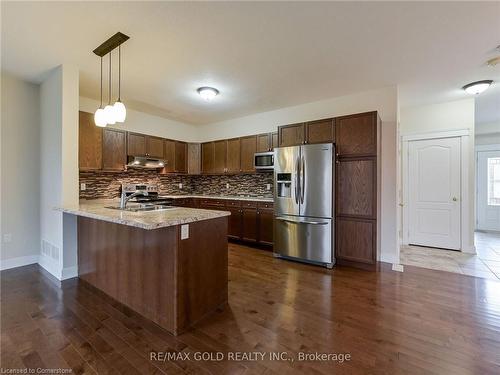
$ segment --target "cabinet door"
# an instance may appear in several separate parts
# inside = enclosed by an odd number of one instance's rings
[[[376,221],[350,218],[337,218],[336,231],[336,256],[338,260],[345,260],[358,263],[373,264],[376,262]]]
[[[270,134],[266,133],[267,134],[263,134],[257,135],[257,148],[256,152],[265,152],[270,150]]]
[[[201,173],[201,145],[198,143],[189,143],[188,146],[188,152],[187,156],[188,162],[187,160],[188,166],[188,174],[192,175],[196,175]]]
[[[279,147],[278,138],[278,132],[275,132],[271,134],[271,147],[273,151],[275,149],[273,148]]]
[[[146,154],[151,157],[156,158],[163,159],[164,157],[164,143],[162,138],[150,136],[146,136]]]
[[[376,181],[376,158],[367,158],[363,159],[345,159],[341,160],[336,164],[337,186],[336,211],[337,215],[353,216],[365,218],[376,219],[376,190],[377,186]]]
[[[165,172],[175,172],[175,144],[176,142],[172,140],[164,140],[164,159],[166,163],[166,165],[164,169]]]
[[[257,241],[257,208],[242,208],[242,238],[244,241],[255,242]]]
[[[176,141],[175,144],[175,171],[178,173],[186,173],[187,171],[187,160],[186,156],[187,152],[187,143],[178,141]]]
[[[231,216],[229,217],[228,224],[228,237],[235,239],[240,239],[242,236],[242,211],[240,207],[226,207],[227,211],[231,212]]]
[[[237,138],[227,140],[227,148],[226,169],[226,173],[239,173],[241,168],[240,149],[240,140],[241,139]]]
[[[305,140],[305,132],[303,123],[299,123],[297,124],[287,125],[279,127],[278,134],[279,132],[279,146],[281,147],[298,145],[302,145]]]
[[[257,147],[257,143],[256,136],[249,136],[240,138],[241,156],[241,165],[240,172],[255,172],[254,165],[254,157]]]
[[[214,167],[214,142],[210,142],[206,143],[202,143],[202,173],[206,174],[209,173],[213,173]]]
[[[269,245],[273,245],[273,209],[268,209],[258,208],[258,237],[259,243]]]
[[[127,154],[133,156],[145,156],[146,154],[146,136],[141,134],[129,133],[127,135]]]
[[[370,112],[359,114],[340,117],[335,119],[336,138],[336,152],[341,156],[374,156],[377,152],[377,112]]]
[[[216,173],[220,174],[225,173],[226,169],[226,162],[227,144],[226,140],[222,140],[218,141],[214,141],[214,165],[213,172]]]
[[[105,128],[103,130],[103,170],[124,170],[125,165],[127,160],[126,147],[126,133],[123,131]]]
[[[103,136],[102,128],[94,125],[93,114],[79,111],[79,170],[98,170],[102,168],[102,158]]]
[[[306,143],[310,144],[319,143],[327,143],[334,142],[334,121],[330,118],[306,123]]]

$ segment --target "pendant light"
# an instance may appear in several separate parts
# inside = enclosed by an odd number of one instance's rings
[[[101,56],[100,67],[100,104],[99,108],[95,111],[94,117],[95,125],[99,127],[106,127],[107,123],[105,113],[103,108],[102,107],[102,93],[103,89],[102,84],[102,58]]]
[[[113,106],[111,105],[112,85],[112,77],[111,72],[112,62],[111,58],[112,54],[110,51],[109,56],[109,68],[108,85],[109,83],[108,90],[108,104],[104,109],[106,121],[108,124],[112,125],[116,123],[115,114]]]
[[[121,102],[121,44],[118,48],[119,59],[118,72],[118,100],[114,103],[113,108],[114,106],[115,118],[116,122],[121,123],[125,122],[126,116],[126,109],[125,105]]]

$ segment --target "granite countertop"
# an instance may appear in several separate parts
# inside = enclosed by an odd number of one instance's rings
[[[140,228],[149,230],[206,220],[222,217],[230,215],[230,212],[180,207],[175,207],[160,211],[135,212],[106,208],[106,206],[118,206],[119,200],[103,199],[97,199],[95,200],[80,200],[79,205],[61,207],[56,209],[65,213],[106,221]],[[130,202],[128,206],[133,206]]]
[[[167,195],[161,194],[162,197],[170,198],[175,199],[189,198],[210,199],[234,200],[248,201],[267,202],[274,202],[274,199],[272,198],[249,196],[230,196],[198,195]]]

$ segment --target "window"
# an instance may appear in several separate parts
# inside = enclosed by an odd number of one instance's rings
[[[500,205],[500,157],[494,158],[488,158],[488,205],[493,205],[497,206]]]

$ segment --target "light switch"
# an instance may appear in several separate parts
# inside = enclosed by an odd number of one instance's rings
[[[230,187],[229,183],[226,183],[226,189],[229,189]]]
[[[178,184],[180,190],[181,189],[183,188],[183,184],[181,183]]]
[[[181,225],[181,240],[188,239],[189,237],[189,224],[185,224]]]
[[[271,184],[267,184],[266,187],[267,190],[271,190]]]
[[[80,189],[81,191],[85,191],[86,189],[86,183],[81,183],[80,185]]]

